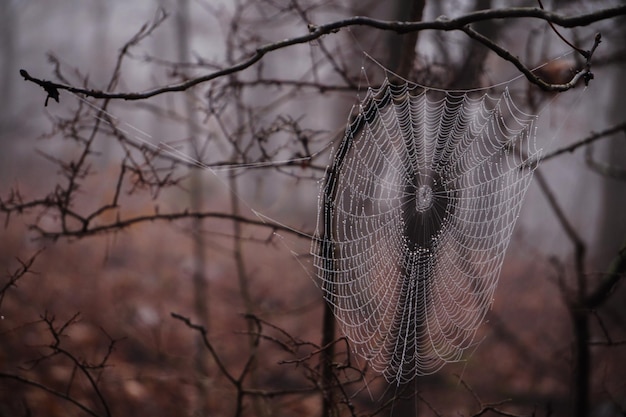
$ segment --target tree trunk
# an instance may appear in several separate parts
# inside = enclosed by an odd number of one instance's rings
[[[484,73],[484,66],[486,59],[490,52],[488,48],[472,39],[468,39],[468,52],[461,63],[455,71],[455,76],[450,85],[450,89],[469,89],[481,86],[481,78]],[[497,38],[499,27],[495,20],[487,20],[485,21],[476,23],[471,26],[474,30],[492,40],[496,40]],[[491,0],[477,0],[475,6],[474,10],[485,10],[491,8]]]
[[[12,1],[2,0],[0,4],[0,62],[3,62],[0,66],[0,174],[0,178],[6,178],[5,168],[8,164],[10,155],[9,149],[11,145],[9,141],[9,135],[12,128],[12,121],[14,117],[13,107],[15,106],[14,93],[14,86],[19,76],[17,72],[16,61],[16,50],[17,18],[14,6]]]
[[[202,227],[202,219],[194,218],[192,225],[193,253],[194,260],[193,273],[194,299],[194,308],[199,321],[204,324],[205,328],[209,329],[208,282],[205,274],[206,264],[206,247]],[[209,415],[210,395],[209,388],[207,384],[209,369],[208,356],[202,340],[198,335],[194,362],[197,374],[196,385],[198,400],[196,407],[196,415]],[[176,18],[176,42],[178,53],[178,62],[189,62],[191,55],[190,51],[191,35],[190,31],[191,25],[189,0],[179,0]],[[192,90],[186,90],[184,96],[184,113],[187,119],[187,133],[193,158],[200,159],[199,133],[196,114],[194,110],[194,99]],[[202,179],[202,172],[198,169],[192,169],[190,179],[190,208],[192,212],[198,212],[202,210],[204,199],[204,185]]]

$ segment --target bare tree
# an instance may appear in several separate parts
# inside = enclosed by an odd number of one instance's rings
[[[87,332],[75,312],[52,312],[47,306],[57,307],[30,285],[22,292],[22,281],[35,264],[35,256],[8,273],[0,289],[0,315],[13,317],[0,328],[8,343],[0,349],[0,378],[18,393],[13,399],[0,391],[8,414],[43,412],[42,393],[89,415],[105,416],[140,410],[149,389],[155,404],[168,400],[167,393],[199,414],[226,413],[233,415],[335,415],[368,416],[401,413],[400,400],[410,405],[407,410],[442,415],[451,413],[442,398],[457,398],[448,404],[464,415],[589,415],[593,407],[626,408],[617,383],[594,367],[598,345],[610,352],[605,366],[617,364],[624,348],[624,311],[611,304],[625,273],[626,255],[624,248],[608,257],[614,260],[598,277],[587,267],[587,245],[552,189],[549,177],[537,175],[539,188],[572,247],[571,262],[553,261],[551,270],[571,325],[571,359],[563,369],[559,359],[541,357],[494,313],[491,323],[506,347],[535,366],[550,363],[574,376],[563,376],[556,390],[572,389],[551,398],[549,388],[528,389],[521,394],[513,385],[485,387],[461,367],[461,376],[437,376],[386,395],[390,386],[352,353],[348,341],[337,334],[331,308],[305,289],[286,295],[289,274],[307,275],[306,267],[298,271],[273,263],[266,283],[261,284],[268,253],[276,248],[297,252],[292,264],[306,264],[312,224],[291,211],[298,199],[281,200],[282,188],[294,196],[311,193],[326,167],[327,148],[343,133],[306,118],[311,95],[341,103],[344,95],[354,96],[364,88],[345,45],[351,42],[350,28],[386,35],[392,47],[385,63],[401,78],[442,81],[443,88],[479,87],[488,58],[508,64],[526,78],[531,105],[582,85],[594,86],[595,60],[617,58],[621,51],[602,52],[601,35],[572,33],[567,29],[599,25],[604,29],[626,14],[625,5],[568,13],[536,7],[493,8],[491,1],[476,1],[475,10],[448,18],[425,19],[430,2],[398,2],[401,13],[391,20],[350,16],[343,7],[301,1],[241,0],[231,9],[206,2],[181,3],[176,11],[177,59],[139,53],[142,43],[169,23],[169,13],[161,10],[121,47],[104,91],[92,86],[88,76],[51,54],[53,82],[26,68],[19,71],[45,106],[71,106],[68,114],[50,116],[52,128],[46,138],[68,152],[39,152],[56,172],[52,188],[13,186],[0,194],[0,211],[5,217],[6,233],[1,237],[4,257],[25,233],[49,249],[36,257],[37,264],[52,272],[57,246],[70,253],[70,245],[99,245],[85,251],[104,252],[104,262],[129,262],[109,242],[133,237],[139,241],[146,230],[168,228],[158,245],[182,251],[179,233],[193,235],[192,286],[184,283],[177,272],[154,284],[171,297],[166,306],[172,314],[156,320],[152,309],[119,311],[120,327],[99,323]],[[551,78],[511,51],[517,44],[507,41],[506,28],[521,19],[543,25],[546,35],[566,44],[578,57],[579,66],[565,77]],[[456,61],[432,62],[420,55],[419,42],[426,31],[462,35],[468,51]],[[190,21],[195,13],[205,13],[224,38],[224,60],[204,56],[191,48]],[[117,115],[138,110],[176,127],[182,138],[155,143],[149,135]],[[625,132],[623,119],[614,124],[543,156],[543,163]],[[156,86],[140,92],[129,83],[125,65],[138,64],[151,71]],[[245,202],[261,189],[271,196],[264,201],[285,217],[266,216]],[[152,351],[141,344],[134,322],[151,323]],[[103,142],[112,151],[111,166],[97,169]],[[34,301],[40,312],[35,319],[20,311],[21,304]],[[93,280],[109,280],[108,265],[98,272],[91,257]],[[18,344],[28,345],[36,333],[36,350],[18,353]],[[296,60],[285,61],[300,45],[310,45]],[[162,371],[175,375],[176,383],[163,382]],[[78,293],[75,283],[57,292]],[[150,414],[165,414],[168,408],[155,406]],[[167,101],[183,95],[182,108]],[[117,298],[103,289],[99,297]],[[496,366],[484,357],[483,368]],[[267,305],[272,303],[285,303],[279,309]],[[207,171],[216,176],[204,180]],[[190,364],[184,358],[196,355]]]

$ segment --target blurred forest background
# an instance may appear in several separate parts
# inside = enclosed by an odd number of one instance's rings
[[[626,291],[623,284],[626,207],[626,18],[614,17],[560,32],[576,46],[589,50],[598,31],[603,39],[592,59],[592,83],[560,94],[545,93],[522,78],[510,86],[519,107],[542,114],[537,138],[546,155],[527,196],[506,258],[493,307],[466,359],[399,391],[368,370],[337,333],[332,388],[321,383],[322,321],[324,304],[311,269],[310,236],[315,231],[318,189],[333,145],[339,142],[353,103],[367,85],[360,70],[363,65],[371,83],[380,82],[381,71],[362,55],[364,51],[411,80],[443,89],[485,87],[515,78],[518,70],[461,32],[426,31],[405,35],[357,26],[270,53],[251,67],[187,89],[140,100],[95,99],[62,91],[58,104],[33,82],[25,82],[18,71],[25,68],[32,76],[95,90],[138,92],[185,81],[232,66],[254,53],[259,46],[304,34],[318,25],[359,15],[389,20],[433,20],[442,15],[452,18],[477,10],[518,6],[539,7],[533,1],[443,1],[183,0],[119,1],[3,0],[0,4],[0,264],[0,416],[43,415],[181,415],[306,416],[322,414],[322,397],[334,399],[330,415],[435,415],[565,416],[583,412],[596,416],[624,416],[626,410]],[[552,83],[568,82],[585,61],[555,34],[548,24],[536,18],[482,21],[472,26],[532,67],[550,62],[536,74]],[[544,8],[563,15],[578,15],[618,6],[621,1],[544,1]]]

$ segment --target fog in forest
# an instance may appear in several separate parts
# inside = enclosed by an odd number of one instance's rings
[[[100,100],[61,90],[59,103],[19,74],[22,68],[35,78],[96,90],[137,93],[179,83],[241,63],[261,46],[308,33],[303,15],[318,25],[358,15],[398,21],[406,2],[342,2],[222,0],[153,1],[2,0],[0,11],[0,215],[4,225],[0,232],[0,316],[0,414],[84,415],[74,404],[7,375],[20,375],[64,393],[99,415],[127,415],[134,411],[159,415],[321,415],[321,406],[316,386],[324,304],[309,250],[318,217],[318,196],[325,169],[350,120],[352,107],[384,73],[379,65],[395,65],[404,37],[370,27],[354,26],[305,43],[270,52],[250,68],[186,89],[141,100]],[[591,48],[596,31],[603,35],[592,62],[593,80],[563,93],[546,93],[531,85],[511,63],[479,48],[461,31],[419,31],[414,63],[405,76],[413,81],[442,89],[487,87],[507,82],[517,107],[538,116],[537,145],[545,157],[617,125],[615,132],[542,162],[527,193],[505,257],[493,305],[464,360],[417,381],[408,406],[424,415],[474,415],[490,404],[513,415],[571,415],[576,371],[575,293],[585,286],[590,294],[610,272],[626,237],[626,183],[624,15],[559,32],[583,49]],[[626,296],[623,279],[584,317],[589,328],[591,415],[616,416],[626,408],[625,362]],[[509,19],[476,23],[476,27],[527,65],[558,83],[567,82],[585,61],[541,19]],[[337,370],[337,381],[353,380],[342,393],[355,404],[338,406],[342,415],[372,415],[390,391],[383,378]],[[426,1],[422,19],[453,18],[479,9],[512,7],[510,2],[482,1]],[[567,16],[618,6],[620,2],[544,1],[545,8]],[[81,235],[81,226],[96,227],[156,213],[177,215]],[[177,313],[204,327],[219,359],[203,345],[201,333],[170,314]],[[246,395],[226,375],[222,366],[234,375],[246,371]],[[5,283],[36,254],[31,267],[13,286]],[[79,359],[74,363],[52,346],[56,341]],[[346,342],[339,342],[337,362],[347,361]],[[68,213],[57,208],[72,189]],[[95,364],[106,356],[106,366],[83,367],[80,360]],[[71,171],[81,159],[83,172],[74,178]],[[354,359],[350,366],[366,368],[365,361]],[[514,5],[537,7],[535,2],[518,1]],[[382,415],[401,415],[400,406]]]

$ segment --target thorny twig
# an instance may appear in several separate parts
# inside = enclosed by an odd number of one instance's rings
[[[252,314],[246,314],[245,318],[253,323],[256,331],[243,333],[254,338],[257,344],[262,340],[268,342],[294,357],[293,361],[289,359],[279,361],[278,365],[293,365],[304,371],[304,377],[311,383],[304,386],[296,386],[283,389],[271,390],[247,386],[246,382],[251,370],[250,365],[259,349],[253,349],[242,370],[237,376],[230,371],[209,339],[206,327],[194,323],[188,318],[176,313],[171,313],[172,317],[183,322],[187,326],[201,335],[204,344],[215,363],[219,371],[228,381],[236,391],[237,400],[235,416],[241,416],[244,408],[244,397],[250,396],[271,398],[298,395],[307,395],[323,393],[323,390],[328,388],[319,385],[319,377],[320,369],[314,365],[310,364],[311,360],[319,355],[326,347],[320,347],[310,342],[302,341],[280,328]],[[333,366],[335,386],[342,394],[342,398],[338,400],[347,407],[352,416],[356,416],[356,412],[350,400],[351,394],[346,390],[350,384],[362,381],[364,371],[352,365],[349,360],[345,363]],[[340,378],[340,373],[344,373],[349,370],[355,371],[356,376],[345,380]],[[265,326],[277,332],[277,336],[269,335],[262,330]],[[304,355],[299,352],[304,348],[308,351]],[[335,343],[339,342],[346,339],[339,339]],[[393,403],[389,402],[385,406],[389,406]]]
[[[160,146],[156,149],[147,148],[142,144],[136,144],[110,119],[110,115],[103,109],[98,109],[96,125],[92,127],[84,126],[78,123],[83,106],[80,101],[79,109],[73,119],[61,125],[66,136],[81,144],[82,148],[77,159],[67,162],[50,155],[43,155],[59,167],[67,180],[67,185],[57,186],[53,192],[43,198],[25,201],[16,189],[5,199],[0,198],[0,211],[7,214],[6,222],[12,213],[21,213],[34,208],[39,208],[55,216],[59,221],[58,231],[42,227],[38,222],[29,227],[42,237],[54,240],[61,238],[78,238],[118,231],[136,224],[155,221],[172,221],[182,219],[199,219],[212,218],[229,219],[255,226],[265,227],[271,230],[294,234],[309,239],[309,234],[275,222],[258,214],[256,219],[228,213],[214,212],[181,211],[170,213],[160,213],[157,207],[153,213],[123,219],[118,211],[113,220],[104,220],[104,214],[119,210],[123,184],[131,182],[130,194],[141,188],[150,188],[155,199],[163,187],[179,185],[180,179],[173,174],[176,164],[189,162],[176,157]],[[74,206],[76,193],[83,187],[82,183],[93,171],[86,158],[94,153],[92,145],[101,120],[108,120],[108,125],[126,152],[110,201],[87,213],[83,213]],[[298,125],[298,121],[279,117],[270,128],[253,133],[255,140],[267,163],[254,164],[245,168],[271,168],[279,170],[281,166],[298,166],[309,169],[323,169],[309,164],[315,156],[311,154],[308,145],[314,132],[305,131]],[[274,161],[274,151],[265,151],[263,143],[277,132],[283,132],[296,136],[303,148],[302,152],[297,152],[297,160]],[[114,85],[119,75],[119,64],[129,45],[133,45],[140,37],[150,33],[151,28],[143,29],[123,48],[109,85]],[[232,162],[212,164],[193,162],[193,166],[205,169],[238,164]],[[170,167],[156,167],[153,158],[172,156]],[[138,160],[128,145],[133,146],[140,151],[144,161]],[[89,128],[89,134],[84,138],[81,132]],[[241,154],[242,160],[246,161],[246,155]]]
[[[85,377],[88,381],[93,391],[96,395],[105,411],[105,415],[111,417],[111,412],[108,403],[100,389],[97,381],[90,372],[101,369],[105,367],[108,360],[114,349],[116,341],[109,337],[109,343],[107,351],[99,363],[91,364],[79,359],[72,353],[61,346],[61,337],[67,328],[76,322],[79,315],[78,313],[58,328],[54,326],[55,316],[44,315],[42,319],[48,327],[50,334],[54,337],[54,342],[48,346],[52,351],[51,356],[60,355],[70,360],[74,365]]]
[[[102,407],[104,414],[99,413],[85,404],[73,397],[70,392],[74,382],[73,377],[68,381],[68,386],[64,392],[59,391],[43,383],[30,379],[18,374],[14,374],[6,372],[0,372],[0,379],[4,379],[11,380],[40,389],[54,396],[72,404],[91,416],[98,417],[106,416],[111,417],[112,414],[108,402],[100,388],[97,380],[92,374],[93,371],[98,371],[104,369],[115,347],[117,341],[113,339],[103,330],[103,332],[109,339],[109,344],[106,352],[100,360],[96,363],[89,363],[76,357],[75,354],[63,347],[62,343],[67,329],[77,322],[78,312],[59,326],[55,326],[55,317],[48,314],[41,316],[41,321],[46,324],[48,331],[54,340],[47,347],[51,352],[31,361],[31,366],[34,367],[44,361],[56,356],[60,356],[68,360],[72,364],[73,368],[81,373],[86,379],[92,391],[96,396]]]
[[[66,393],[54,389],[46,385],[19,375],[5,372],[0,372],[0,379],[4,379],[16,381],[26,385],[40,389],[56,397],[64,400],[72,404],[86,413],[94,417],[100,417],[102,416]]]
[[[17,282],[28,273],[35,273],[32,271],[32,267],[36,259],[41,253],[45,249],[41,248],[28,259],[29,260],[24,261],[19,258],[15,258],[20,265],[17,269],[8,275],[8,280],[0,288],[0,307],[2,307],[2,303],[5,295],[9,288],[17,286]]]

